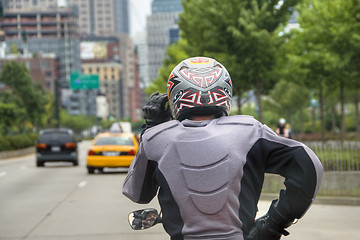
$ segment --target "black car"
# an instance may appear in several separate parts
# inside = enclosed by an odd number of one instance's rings
[[[78,160],[77,143],[73,137],[72,130],[68,129],[47,129],[45,130],[41,130],[40,133],[39,138],[36,145],[36,165],[39,167],[44,166],[44,162],[72,162],[74,166],[78,166]]]

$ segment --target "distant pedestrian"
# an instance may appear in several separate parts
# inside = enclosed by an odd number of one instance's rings
[[[286,120],[284,118],[280,118],[279,121],[279,122],[275,131],[278,135],[284,137],[289,138],[289,132],[287,128],[286,127]]]

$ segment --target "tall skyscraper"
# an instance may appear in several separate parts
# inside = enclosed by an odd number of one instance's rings
[[[61,81],[69,80],[69,76],[73,70],[80,70],[80,54],[78,32],[77,33],[76,14],[70,9],[37,9],[33,8],[31,9],[16,9],[6,10],[1,25],[5,35],[5,42],[7,43],[7,47],[10,49],[11,44],[16,44],[19,49],[25,49],[31,53],[54,53],[59,57],[61,65],[60,68]]]
[[[84,35],[100,35],[129,34],[130,32],[129,23],[130,25],[129,7],[128,0],[1,0],[5,9],[11,9],[50,9],[60,7],[74,7],[79,16],[79,32]]]
[[[148,72],[148,77],[151,82],[158,74],[158,70],[161,66],[164,58],[164,55],[169,44],[171,42],[169,34],[170,29],[175,25],[178,18],[178,14],[183,11],[182,10],[181,0],[152,0],[152,14],[147,17],[147,44],[148,64],[147,68]]]
[[[79,15],[79,30],[82,35],[96,35],[100,36],[109,35],[107,36],[118,34],[129,34],[129,17],[128,0],[68,0],[67,5],[76,9]]]

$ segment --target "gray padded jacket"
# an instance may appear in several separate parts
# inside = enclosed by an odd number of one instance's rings
[[[302,217],[313,201],[318,191],[323,171],[320,161],[310,149],[303,144],[293,140],[277,136],[271,129],[249,116],[230,116],[204,121],[197,121],[185,120],[181,122],[174,120],[161,124],[147,130],[142,137],[140,148],[130,167],[123,186],[123,194],[136,203],[149,203],[158,193],[158,200],[162,211],[164,228],[173,240],[190,240],[194,239],[211,240],[242,240],[244,235],[253,225],[257,210],[257,204],[260,196],[265,173],[272,173],[284,176],[286,189],[281,191],[275,206],[282,215],[292,219],[298,219]]]

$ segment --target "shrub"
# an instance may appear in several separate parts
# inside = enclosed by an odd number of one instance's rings
[[[34,133],[21,133],[23,134],[7,135],[0,136],[0,151],[6,151],[20,149],[32,146],[34,146],[35,141],[37,140],[38,134]]]

